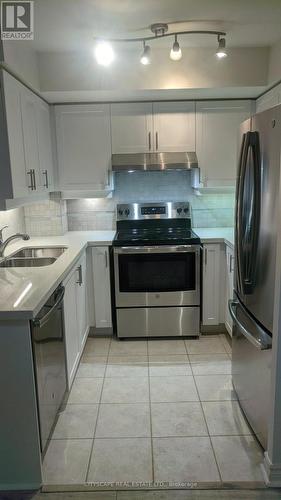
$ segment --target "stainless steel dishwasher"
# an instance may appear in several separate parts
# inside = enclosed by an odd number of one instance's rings
[[[31,323],[32,339],[35,375],[37,390],[37,398],[42,455],[46,451],[47,445],[54,425],[59,408],[63,400],[66,390],[66,361],[64,335],[63,314],[63,308],[64,286],[59,286],[51,296],[35,318]]]

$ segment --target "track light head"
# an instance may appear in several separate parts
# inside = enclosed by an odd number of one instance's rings
[[[218,36],[218,41],[219,43],[218,48],[216,52],[216,56],[220,59],[225,57],[227,56],[226,47],[226,42],[225,38],[220,38],[222,37]]]
[[[181,59],[182,57],[182,52],[179,44],[177,40],[177,35],[175,35],[175,42],[174,40],[173,46],[170,52],[170,57],[173,61],[177,61]]]
[[[150,58],[151,49],[150,46],[145,44],[145,41],[143,41],[143,52],[141,56],[140,61],[143,65],[149,65],[151,61]]]

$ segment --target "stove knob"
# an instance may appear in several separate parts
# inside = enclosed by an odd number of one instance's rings
[[[181,214],[182,210],[182,208],[177,208],[177,213],[180,214]]]
[[[187,214],[188,212],[188,208],[186,208],[188,207],[184,208],[184,213]]]
[[[129,209],[125,209],[124,213],[125,213],[126,216],[129,216],[130,212],[130,210]]]
[[[118,213],[121,217],[123,214],[123,210],[119,209],[118,212]]]

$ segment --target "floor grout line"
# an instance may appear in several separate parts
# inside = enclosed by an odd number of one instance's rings
[[[100,410],[101,399],[102,397],[103,389],[105,381],[105,374],[106,370],[105,369],[100,395],[98,406],[97,414],[96,419],[94,430],[94,432],[91,449],[90,452],[88,464],[86,473],[85,482],[86,483],[88,482],[88,478],[90,466],[92,458],[94,445],[96,431],[98,423],[99,414]],[[108,360],[110,348],[112,341],[112,339],[111,338],[108,347],[107,357],[106,362],[106,366]]]
[[[152,408],[151,395],[150,376],[150,368],[148,363],[148,375],[149,381],[148,379],[149,398],[149,402],[150,422],[150,432],[151,446],[151,450],[152,470],[152,483],[154,484],[155,479],[154,460],[154,450],[153,441],[152,422]],[[148,340],[147,342],[147,353],[148,351]]]
[[[207,423],[206,417],[204,412],[202,403],[200,399],[199,391],[197,386],[194,374],[193,373],[193,378],[195,386],[199,400],[200,405],[203,416],[207,431],[210,443],[213,453],[214,458],[218,472],[221,483],[222,481],[223,483],[221,473],[219,468],[213,445],[209,431],[209,429]],[[185,345],[188,357],[188,359],[190,359],[188,353],[186,343]]]

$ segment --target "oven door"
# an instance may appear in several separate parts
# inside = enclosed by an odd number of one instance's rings
[[[114,263],[116,307],[183,306],[200,306],[200,245],[181,245],[179,246],[128,247],[114,248]]]

